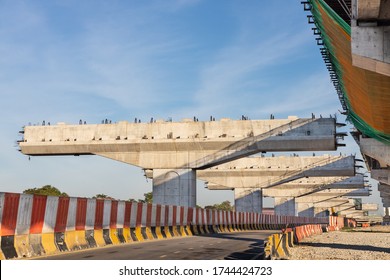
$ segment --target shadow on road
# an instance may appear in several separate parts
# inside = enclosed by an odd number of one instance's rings
[[[262,240],[259,242],[253,243],[249,245],[249,249],[239,252],[234,252],[224,258],[224,259],[229,260],[260,260],[264,259],[265,254],[264,253],[264,241]]]
[[[228,255],[223,259],[230,260],[255,260],[264,259],[264,239],[272,233],[263,233],[257,232],[258,235],[252,238],[250,237],[241,237],[230,234],[225,234],[221,233],[215,234],[208,234],[204,235],[204,237],[220,239],[225,239],[241,241],[252,241],[254,242],[248,245],[248,249],[241,251],[233,252]],[[197,237],[203,237],[201,234]]]

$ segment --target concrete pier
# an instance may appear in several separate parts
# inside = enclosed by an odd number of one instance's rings
[[[389,207],[390,209],[390,185],[379,183],[378,185],[378,189],[380,193],[380,196],[382,200],[384,210],[384,214],[383,221],[385,224],[390,224]]]
[[[261,189],[243,188],[238,188],[234,190],[235,204],[234,202],[235,207],[235,211],[240,212],[251,212],[260,213],[262,212],[263,204],[263,198],[262,191]]]
[[[196,205],[196,175],[195,170],[189,169],[174,170],[162,169],[153,169],[153,202],[158,204],[165,205],[176,205],[187,206]]]
[[[363,135],[355,132],[353,135],[360,148],[362,154],[367,167],[371,174],[371,177],[379,182],[378,186],[378,190],[384,207],[389,207],[390,205],[390,151],[390,146],[383,143],[372,138],[363,137]],[[387,201],[382,200],[387,197]]]
[[[383,223],[386,224],[390,224],[390,207],[384,207],[384,212]]]
[[[302,217],[313,217],[315,216],[314,207],[314,203],[306,202],[304,203],[296,203],[296,206],[297,216]]]
[[[274,198],[275,202],[274,209],[276,215],[293,216],[297,216],[296,210],[295,199],[294,197],[276,197]]]

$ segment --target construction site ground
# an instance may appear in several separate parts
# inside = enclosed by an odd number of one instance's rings
[[[390,260],[390,226],[371,226],[373,227],[361,228],[345,228],[339,231],[324,232],[324,233],[305,238],[300,244],[295,246],[289,250],[291,254],[289,259],[296,260]]]

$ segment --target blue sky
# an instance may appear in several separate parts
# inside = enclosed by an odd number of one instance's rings
[[[269,118],[271,112],[277,118],[286,118],[290,115],[309,118],[312,112],[326,116],[336,113],[341,107],[331,83],[300,1],[217,0],[105,1],[37,1],[1,0],[0,5],[0,93],[1,100],[0,121],[2,131],[0,141],[0,191],[20,192],[27,188],[51,184],[73,196],[92,196],[98,193],[105,193],[119,199],[142,198],[145,192],[151,191],[151,181],[147,182],[139,168],[95,156],[77,157],[27,157],[17,152],[15,141],[21,137],[17,133],[23,125],[45,121],[75,123],[82,119],[90,123],[100,123],[105,117],[114,121],[139,119],[143,120],[171,118],[175,121],[196,116],[203,121],[210,117],[239,119],[243,114],[253,119]],[[222,198],[233,200],[232,192],[213,192],[205,190],[200,184],[198,201],[201,206],[216,203]],[[352,139],[347,139],[348,147],[336,152],[359,153]]]

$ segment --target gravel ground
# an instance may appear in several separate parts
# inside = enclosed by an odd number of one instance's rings
[[[291,257],[288,259],[297,260],[390,260],[390,226],[376,226],[368,228],[358,228],[346,230],[329,232],[305,238],[300,244],[290,249]]]

